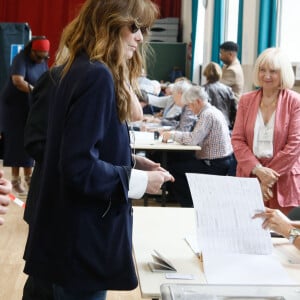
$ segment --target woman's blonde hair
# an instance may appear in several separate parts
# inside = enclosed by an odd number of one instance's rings
[[[253,82],[256,87],[261,87],[262,85],[259,79],[259,71],[262,66],[266,66],[271,68],[280,72],[281,84],[280,89],[288,88],[289,89],[293,87],[295,80],[295,76],[292,67],[291,63],[285,53],[279,48],[269,48],[263,51],[258,57],[255,63],[253,73]]]
[[[203,74],[206,78],[209,83],[213,83],[220,80],[222,76],[222,70],[220,66],[217,63],[213,62],[209,62],[211,63],[208,63],[203,72]]]
[[[111,71],[114,78],[118,112],[119,118],[122,122],[128,119],[130,115],[130,97],[127,84],[131,84],[134,90],[138,89],[137,80],[142,71],[146,51],[145,44],[135,51],[131,60],[124,61],[125,53],[120,32],[123,27],[132,25],[134,23],[140,27],[146,27],[150,28],[157,17],[159,12],[157,6],[149,0],[87,0],[83,5],[77,17],[67,25],[62,34],[55,64],[64,64],[63,76],[67,73],[77,55],[83,51],[88,55],[91,61],[98,61],[107,65]]]

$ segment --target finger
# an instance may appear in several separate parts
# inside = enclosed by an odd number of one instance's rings
[[[164,172],[164,179],[165,183],[167,181],[174,181],[174,177],[168,172]]]
[[[8,209],[7,207],[1,206],[0,207],[0,215],[3,215],[7,213]]]
[[[269,198],[273,198],[273,192],[269,187],[267,190],[267,194]]]
[[[10,203],[10,199],[9,197],[4,195],[0,195],[0,205],[3,206],[8,206]]]

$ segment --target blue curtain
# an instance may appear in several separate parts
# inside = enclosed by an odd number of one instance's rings
[[[267,48],[276,46],[277,19],[277,0],[261,0],[260,3],[259,25],[258,44],[257,54],[259,55],[261,52]]]
[[[224,0],[215,0],[214,3],[214,15],[213,30],[212,51],[212,61],[217,62],[215,63],[220,63],[219,54],[219,47],[224,41]]]
[[[242,42],[243,34],[242,36],[243,30],[243,16],[244,0],[239,0],[239,4],[238,19],[238,31],[237,42],[239,46],[238,55],[238,59],[239,57],[240,62],[242,62]]]
[[[192,0],[192,31],[191,35],[192,47],[192,55],[190,71],[190,78],[193,79],[194,61],[195,48],[196,38],[197,25],[198,7],[198,0]]]

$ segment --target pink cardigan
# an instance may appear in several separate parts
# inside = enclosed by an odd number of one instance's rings
[[[280,177],[277,183],[274,187],[275,196],[280,206],[284,207],[289,206],[300,206],[300,94],[287,89],[281,91],[279,96],[275,118],[273,157],[263,163],[257,159],[253,153],[254,128],[262,94],[261,90],[253,91],[242,95],[238,104],[238,109],[232,136],[232,143],[235,155],[238,162],[237,169],[237,176],[244,177],[251,177],[251,171],[259,162],[265,166],[273,169],[279,173]]]

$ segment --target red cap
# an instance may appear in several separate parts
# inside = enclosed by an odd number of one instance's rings
[[[40,51],[49,52],[50,47],[50,43],[49,40],[45,39],[36,39],[38,40],[33,40],[32,43],[32,50]]]

